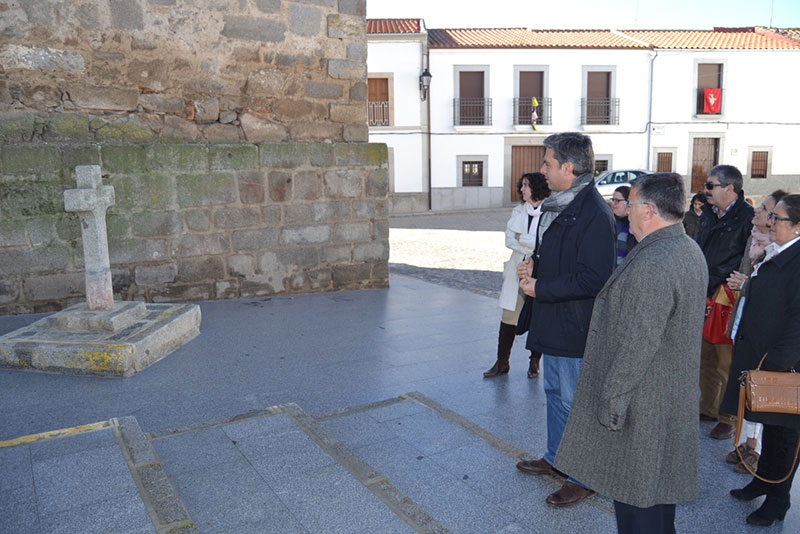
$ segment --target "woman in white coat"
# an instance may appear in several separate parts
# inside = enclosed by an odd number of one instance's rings
[[[536,245],[536,234],[541,211],[540,204],[551,194],[544,176],[539,172],[524,174],[518,183],[518,189],[524,202],[514,208],[506,228],[506,246],[513,251],[510,258],[504,265],[503,282],[499,302],[502,312],[498,339],[497,360],[489,370],[483,373],[484,378],[492,378],[509,372],[509,359],[516,332],[516,326],[525,297],[519,288],[519,278],[516,271],[518,265],[532,253]],[[536,378],[539,374],[539,361],[542,353],[531,351],[528,373],[528,378]]]

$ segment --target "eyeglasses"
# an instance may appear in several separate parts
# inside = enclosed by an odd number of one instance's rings
[[[774,224],[776,220],[777,221],[781,221],[792,222],[791,218],[785,217],[781,217],[777,216],[774,212],[769,212],[768,215],[769,223]]]
[[[624,199],[618,199],[612,198],[611,201],[613,204],[626,203],[626,200]]]
[[[725,187],[725,185],[718,183],[707,182],[703,185],[705,185],[705,189],[709,190],[713,190],[716,187]]]
[[[643,205],[652,204],[649,202],[640,201],[637,201],[633,202],[626,202],[626,207],[629,208],[634,205],[640,204]]]

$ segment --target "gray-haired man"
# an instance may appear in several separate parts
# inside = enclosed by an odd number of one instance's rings
[[[555,462],[555,467],[614,500],[619,533],[674,533],[675,504],[697,499],[699,431],[697,417],[699,361],[697,357],[703,322],[707,276],[703,254],[697,244],[685,234],[682,222],[685,198],[682,177],[672,173],[640,176],[634,184],[628,201],[631,232],[639,241],[596,296],[582,368],[569,418]]]

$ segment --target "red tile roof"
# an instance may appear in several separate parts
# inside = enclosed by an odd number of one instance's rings
[[[796,42],[800,42],[800,28],[776,28],[756,27],[755,32],[770,36],[776,36],[780,38],[788,39]]]
[[[422,24],[420,19],[367,19],[367,34],[412,34],[421,33]]]
[[[429,29],[429,47],[434,48],[622,48],[635,49],[648,48],[645,45],[618,33],[607,30],[529,30],[522,28],[512,28],[508,29]]]
[[[632,49],[658,48],[662,49],[773,50],[800,49],[800,42],[792,41],[800,36],[800,30],[790,29],[783,30],[750,27],[746,28],[717,28],[709,30],[530,30],[523,28],[430,29],[427,34],[430,48],[529,48]],[[367,19],[367,34],[418,34],[424,32],[422,19]]]
[[[760,32],[756,32],[754,28],[716,28],[709,31],[687,30],[652,31],[648,30],[626,30],[621,32],[635,38],[652,44],[654,48],[671,49],[734,49],[738,50],[793,49],[800,49],[800,43],[796,43],[776,35],[771,36]]]

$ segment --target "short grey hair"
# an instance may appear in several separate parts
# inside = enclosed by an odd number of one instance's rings
[[[681,175],[674,173],[656,173],[639,176],[632,184],[632,188],[637,192],[638,201],[651,204],[662,219],[667,222],[679,222],[684,216],[685,194],[684,183]]]
[[[710,170],[707,177],[715,176],[717,177],[721,185],[725,186],[729,185],[733,185],[734,192],[738,194],[743,190],[743,178],[741,172],[735,167],[731,165],[717,165]]]
[[[572,163],[573,167],[573,174],[576,176],[594,172],[594,154],[591,139],[587,136],[577,132],[567,132],[550,135],[544,141],[544,146],[552,150],[555,158],[561,166],[567,162]]]

